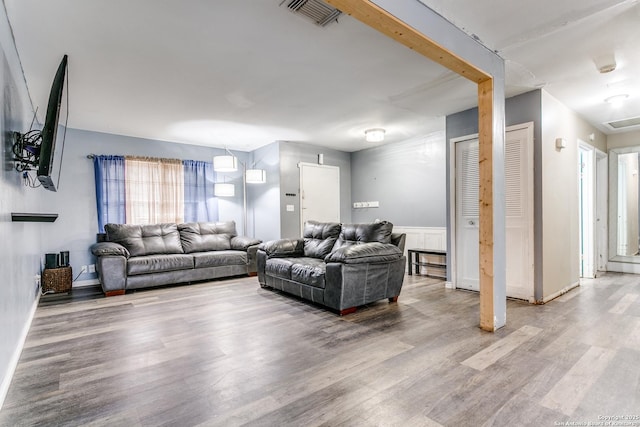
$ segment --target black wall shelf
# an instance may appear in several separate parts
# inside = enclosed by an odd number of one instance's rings
[[[12,222],[54,222],[58,218],[58,214],[48,213],[21,213],[11,212]]]

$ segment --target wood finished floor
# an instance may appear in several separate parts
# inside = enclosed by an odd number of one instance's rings
[[[478,294],[445,289],[443,283],[427,277],[407,276],[398,304],[381,301],[342,318],[319,307],[258,286],[257,278],[241,278],[137,292],[118,297],[41,300],[0,417],[1,426],[199,426],[556,426],[568,421],[596,425],[608,416],[640,416],[640,276],[607,273],[541,307],[509,300],[506,327],[492,334],[480,331]]]

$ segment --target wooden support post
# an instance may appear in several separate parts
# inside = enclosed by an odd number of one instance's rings
[[[494,302],[493,239],[494,235],[493,210],[493,79],[488,79],[478,85],[479,117],[479,275],[480,297],[480,326],[483,330],[494,331]]]
[[[480,328],[492,332],[506,323],[505,273],[506,269],[504,258],[504,226],[503,191],[499,189],[499,194],[494,194],[494,187],[499,188],[503,183],[504,177],[502,171],[494,178],[494,162],[503,163],[505,159],[499,153],[503,143],[503,137],[493,133],[504,131],[504,115],[501,102],[494,99],[496,89],[503,96],[504,66],[499,58],[495,61],[501,68],[490,65],[491,73],[484,70],[448,49],[369,0],[325,0],[331,5],[430,59],[478,85],[479,131],[479,162],[480,194],[479,232]],[[496,75],[501,87],[494,87]],[[496,293],[494,279],[497,279],[499,289]],[[498,267],[493,271],[497,259]],[[498,239],[494,247],[496,235]]]

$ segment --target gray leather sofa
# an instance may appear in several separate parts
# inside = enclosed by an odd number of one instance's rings
[[[256,252],[260,240],[236,235],[235,221],[214,223],[204,222],[179,224],[171,223],[146,225],[105,224],[106,240],[92,245],[91,250],[96,259],[96,268],[103,291],[107,296],[124,294],[126,290],[204,280],[237,275],[256,274]]]
[[[403,283],[406,259],[403,255],[405,234],[392,234],[393,223],[385,221],[367,224],[354,224],[324,223],[309,221],[304,226],[303,239],[283,239],[266,242],[260,245],[257,252],[257,263],[259,283],[263,287],[268,287],[283,291],[325,306],[338,312],[342,315],[356,311],[357,307],[382,299],[388,298],[390,302],[397,301]]]

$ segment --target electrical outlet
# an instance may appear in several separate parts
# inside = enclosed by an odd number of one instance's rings
[[[95,264],[90,264],[88,267],[88,272],[90,273],[94,273],[96,272],[96,268]]]

